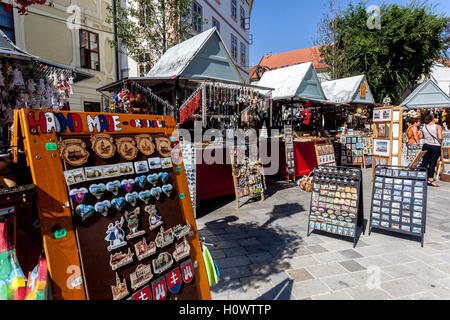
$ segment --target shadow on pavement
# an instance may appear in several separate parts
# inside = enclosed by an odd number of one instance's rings
[[[258,298],[255,300],[291,300],[291,294],[293,287],[293,282],[295,282],[291,279],[286,279],[276,286],[263,294]]]

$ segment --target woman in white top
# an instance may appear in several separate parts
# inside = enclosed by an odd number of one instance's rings
[[[438,119],[438,115],[434,116],[430,114],[425,117],[425,124],[422,130],[422,134],[424,141],[424,145],[422,150],[427,152],[423,158],[421,166],[428,170],[428,185],[432,186],[439,187],[434,178],[437,161],[441,155],[441,145],[443,140],[442,133],[442,127],[436,123],[436,119]]]

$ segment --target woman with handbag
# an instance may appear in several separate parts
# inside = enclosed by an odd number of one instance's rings
[[[443,140],[442,131],[442,127],[436,123],[435,119],[439,116],[430,114],[425,117],[425,124],[422,130],[422,133],[424,141],[424,145],[422,150],[427,152],[424,157],[421,166],[428,170],[428,185],[438,187],[440,187],[436,182],[434,178],[437,161],[441,155],[441,145]]]

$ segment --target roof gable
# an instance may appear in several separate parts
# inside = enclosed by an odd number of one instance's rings
[[[427,108],[435,108],[450,107],[450,98],[433,80],[428,80],[416,88],[401,104],[401,106],[405,106],[410,109]]]
[[[170,48],[159,60],[147,75],[148,77],[161,78],[181,77],[188,78],[225,80],[244,83],[244,81],[232,59],[216,28],[212,28],[204,32]]]
[[[273,88],[272,96],[274,100],[287,99],[292,97],[296,97],[308,99],[325,100],[325,97],[318,81],[316,73],[311,62],[301,64],[270,71],[264,73],[258,85],[264,87]]]
[[[324,82],[321,84],[324,92],[327,99],[333,102],[342,103],[368,103],[375,104],[375,102],[369,86],[366,79],[364,75],[360,75],[356,76],[329,81]],[[361,83],[365,83],[366,92],[365,93],[365,98],[361,97],[360,90]]]

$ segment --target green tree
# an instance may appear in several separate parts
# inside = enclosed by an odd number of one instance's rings
[[[424,2],[413,1],[407,6],[384,4],[380,7],[380,27],[369,28],[368,23],[370,17],[366,10],[366,2],[351,4],[332,19],[328,19],[328,28],[336,40],[332,43],[323,41],[321,49],[323,58],[329,66],[330,78],[335,79],[362,74],[366,75],[376,102],[381,103],[385,96],[389,95],[395,105],[401,102],[402,94],[414,84],[423,75],[429,75],[433,63],[440,59],[448,56],[449,19],[444,14],[436,13],[436,7]]]
[[[191,36],[193,22],[192,9],[192,0],[127,0],[126,1],[117,0],[115,10],[110,4],[107,8],[107,15],[106,22],[111,23],[116,22],[118,41],[110,40],[109,43],[111,47],[115,47],[138,63],[144,63],[153,66],[168,48],[185,40]]]

